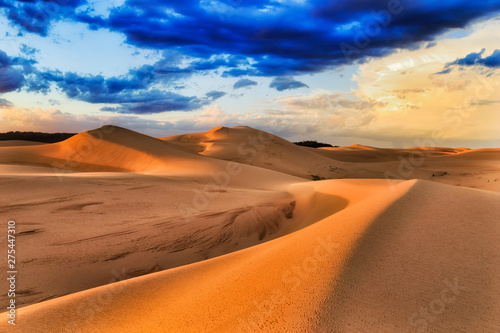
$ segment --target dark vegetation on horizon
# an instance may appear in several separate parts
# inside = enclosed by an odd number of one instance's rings
[[[17,140],[32,141],[48,143],[53,143],[62,141],[67,139],[77,134],[78,133],[54,133],[32,132],[27,132],[11,131],[6,133],[0,133],[0,141],[11,140]]]
[[[78,133],[54,133],[34,132],[30,132],[10,131],[5,133],[0,133],[0,141],[12,140],[35,141],[35,142],[52,143],[63,141],[77,134]],[[324,147],[339,147],[326,143],[318,142],[315,140],[303,140],[305,141],[293,142],[295,145],[315,148]]]
[[[293,143],[300,146],[302,146],[315,148],[324,147],[337,147],[339,146],[335,146],[331,145],[332,144],[318,142],[314,140],[304,140],[306,141],[294,142]]]

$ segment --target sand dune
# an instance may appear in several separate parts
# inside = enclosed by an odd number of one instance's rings
[[[324,157],[318,154],[313,150],[307,150],[288,141],[269,133],[244,126],[238,126],[233,128],[217,127],[207,132],[160,138],[162,140],[190,150],[201,155],[219,159],[252,165],[307,179],[320,178],[337,178],[342,169],[338,162]]]
[[[268,133],[247,127],[238,126],[233,128],[219,127],[207,132],[165,137],[160,139],[204,156],[251,165],[311,180],[348,178],[383,179],[419,179],[440,182],[446,184],[500,191],[500,149],[483,149],[471,150],[466,148],[420,147],[401,149],[378,148],[359,145],[354,145],[347,147],[338,147],[312,148],[299,146]]]
[[[495,332],[499,330],[500,296],[500,193],[500,149],[431,148],[385,149],[357,145],[322,149],[299,147],[279,137],[247,127],[217,128],[210,131],[158,139],[114,126],[106,126],[77,135],[60,143],[28,146],[22,143],[9,143],[0,148],[0,210],[7,218],[17,220],[18,244],[24,246],[18,257],[18,307],[17,332],[467,332]],[[0,288],[7,290],[7,280],[0,280]],[[8,323],[1,321],[0,330],[6,332]]]
[[[102,285],[115,278],[114,274],[124,269],[129,276],[141,275],[153,270],[161,270],[203,260],[244,248],[279,237],[302,226],[296,215],[293,196],[284,190],[274,190],[209,186],[190,181],[160,176],[116,173],[64,174],[60,177],[45,171],[44,177],[39,168],[20,174],[3,175],[0,197],[2,215],[18,221],[19,243],[33,245],[23,249],[17,267],[23,274],[18,283],[19,290],[25,290],[16,298],[19,305],[29,304]],[[6,281],[1,280],[0,286],[4,287]],[[0,300],[7,298],[3,293]]]
[[[394,156],[397,160],[389,161],[351,163],[346,168],[350,171],[344,176],[348,178],[377,178],[400,179],[419,179],[432,181],[451,185],[483,189],[500,192],[500,149],[476,150],[459,150],[455,153],[445,154],[436,156],[432,154],[428,155],[426,151],[419,148],[414,148],[409,155],[407,154],[395,154]]]
[[[346,332],[356,331],[407,332],[424,329],[430,332],[493,332],[497,329],[500,306],[500,261],[499,194],[416,181],[390,184],[368,182],[372,190],[360,196],[356,190],[365,181],[341,181],[343,191],[338,191],[334,180],[301,186],[313,186],[315,192],[342,197],[351,204],[335,214],[329,215],[306,228],[270,242],[206,261],[97,288],[26,307],[19,312],[25,318],[19,328],[27,332],[57,331],[90,332],[142,332],[153,331],[172,332],[246,332],[254,331],[277,332],[335,331]]]
[[[363,163],[370,162],[378,162],[397,161],[401,158],[408,158],[415,154],[425,154],[426,158],[430,158],[440,156],[446,156],[452,154],[456,154],[467,150],[464,148],[456,148],[458,149],[435,147],[418,147],[406,149],[377,148],[357,145],[346,147],[337,147],[333,148],[329,147],[325,147],[314,149],[315,152],[329,158],[340,161],[347,162]]]
[[[162,158],[192,159],[197,157],[172,145],[136,132],[114,126],[103,126],[101,128],[81,133],[62,142],[37,146],[4,148],[0,150],[0,162],[36,164],[59,168],[63,170],[86,171],[146,171],[164,166]]]
[[[22,146],[41,145],[45,144],[46,143],[32,141],[18,140],[7,140],[5,141],[0,141],[0,147]]]
[[[285,182],[295,179],[284,174],[271,172],[250,166],[232,163],[192,153],[173,144],[116,126],[104,126],[97,129],[81,133],[59,143],[22,147],[0,147],[0,164],[14,164],[51,167],[53,173],[63,173],[67,171],[94,172],[139,172],[192,178],[197,177],[198,181],[222,183],[230,182],[234,186],[250,183],[245,179],[262,179],[262,182],[249,181],[256,186],[273,186],[281,182]]]

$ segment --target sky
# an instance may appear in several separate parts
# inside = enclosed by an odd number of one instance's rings
[[[383,147],[445,146],[477,148],[500,147],[500,1],[362,0],[182,0],[120,0],[96,1],[74,0],[14,1],[0,0],[0,131],[80,132],[108,124],[119,125],[154,137],[206,131],[217,126],[249,126],[270,132],[292,141],[316,140],[337,145],[362,144]]]

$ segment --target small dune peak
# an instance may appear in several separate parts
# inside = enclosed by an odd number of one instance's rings
[[[101,138],[105,137],[116,136],[144,136],[146,135],[125,128],[113,125],[105,125],[100,127],[86,132],[87,133],[95,137]]]
[[[101,127],[87,131],[86,133],[91,134],[89,135],[96,136],[98,133],[98,136],[102,136],[104,134],[110,134],[114,132],[119,132],[130,131],[130,130],[120,127],[113,125],[103,125]]]
[[[112,125],[104,125],[100,127],[97,129],[105,131],[120,130],[124,130],[124,128],[118,126]]]
[[[222,132],[220,131],[228,132],[229,130],[229,128],[224,126],[220,126],[216,127],[208,131],[209,132],[211,133],[216,132]]]
[[[375,149],[374,147],[358,144],[354,144],[350,146],[349,147],[349,148],[362,149]]]
[[[95,131],[99,131],[106,134],[115,133],[136,133],[140,134],[140,133],[126,128],[114,125],[104,125],[94,130]]]

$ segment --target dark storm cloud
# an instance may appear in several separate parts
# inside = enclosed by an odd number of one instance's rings
[[[63,75],[60,72],[46,73],[48,80],[55,82],[58,88],[65,93],[68,97],[92,103],[105,103],[136,102],[143,98],[151,99],[160,93],[147,90],[156,79],[153,66],[145,65],[136,69],[130,70],[128,74],[121,77],[117,77],[105,78],[101,75],[93,76],[83,76],[70,72]]]
[[[450,28],[462,28],[475,19],[494,14],[500,10],[500,0],[474,2],[462,0],[436,2],[428,0],[417,1],[407,0],[339,0],[334,1],[310,0],[303,3],[293,1],[283,2],[268,0],[245,1],[235,0],[204,1],[184,0],[128,0],[122,6],[112,9],[109,17],[94,16],[90,10],[75,10],[84,0],[25,1],[13,3],[0,0],[0,7],[4,7],[9,21],[27,31],[45,35],[52,20],[66,19],[88,23],[92,29],[104,28],[125,34],[128,43],[142,48],[175,49],[185,56],[206,59],[198,64],[193,64],[192,70],[203,70],[222,67],[235,67],[236,63],[226,60],[206,61],[213,55],[229,54],[238,57],[255,59],[255,63],[244,68],[236,68],[226,71],[225,76],[253,75],[272,76],[318,72],[330,67],[353,62],[368,57],[384,56],[397,48],[410,48],[421,41],[430,41],[438,34]]]
[[[473,20],[500,10],[500,1],[473,2],[461,0],[439,2],[432,1],[388,0],[340,0],[334,1],[310,0],[302,4],[292,1],[284,3],[273,1],[179,1],[167,0],[147,1],[131,0],[119,8],[113,10],[103,26],[126,35],[128,43],[141,47],[163,49],[176,49],[188,56],[202,58],[228,53],[251,58],[256,61],[253,65],[242,68],[234,68],[226,71],[225,76],[256,75],[265,76],[288,75],[317,72],[329,67],[348,63],[372,56],[383,56],[398,48],[411,48],[416,43],[432,40],[436,35],[450,28],[462,28]]]
[[[21,53],[28,57],[33,56],[37,53],[39,52],[39,50],[35,48],[29,46],[25,44],[22,44],[20,49]]]
[[[191,111],[207,105],[227,93],[219,91],[211,91],[201,98],[193,96],[185,96],[168,91],[151,88],[155,84],[161,82],[168,82],[193,73],[193,69],[178,70],[174,73],[165,70],[165,61],[163,60],[153,65],[146,65],[132,69],[126,74],[121,76],[106,78],[101,75],[82,75],[70,72],[64,73],[57,70],[48,70],[42,71],[37,69],[35,60],[18,57],[11,58],[4,52],[0,50],[0,93],[7,92],[23,88],[30,92],[47,93],[55,86],[69,98],[91,103],[112,104],[118,104],[118,107],[105,107],[101,110],[122,113],[129,113],[148,114],[172,111]],[[8,106],[4,102],[1,106]]]
[[[14,91],[22,87],[24,83],[24,77],[22,68],[15,66],[15,61],[9,57],[6,53],[0,50],[0,93]]]
[[[500,68],[500,50],[498,49],[494,50],[492,54],[488,56],[483,57],[485,50],[484,48],[479,52],[472,52],[464,57],[457,59],[453,62],[447,63],[442,71],[435,74],[446,74],[451,72],[452,68],[456,66],[465,67],[469,67],[473,66],[490,68],[491,69]]]
[[[143,48],[163,51],[163,59],[155,64],[133,69],[121,76],[109,78],[50,70],[36,69],[36,50],[24,45],[21,52],[26,58],[9,58],[4,52],[0,53],[0,93],[24,88],[28,91],[46,93],[55,87],[71,98],[92,103],[118,104],[116,107],[106,106],[105,110],[126,113],[152,113],[176,110],[194,110],[222,96],[223,92],[212,92],[200,97],[183,96],[169,91],[154,89],[159,86],[173,90],[194,74],[217,73],[223,77],[259,76],[274,77],[270,87],[280,91],[308,86],[291,76],[324,71],[329,68],[364,61],[370,57],[384,56],[400,48],[415,49],[425,41],[430,48],[436,36],[450,29],[464,27],[474,20],[493,16],[500,11],[500,0],[480,1],[457,0],[436,2],[429,0],[331,0],[286,1],[264,0],[247,1],[237,0],[128,0],[105,16],[98,16],[85,0],[38,0],[12,1],[0,0],[0,16],[19,28],[20,34],[30,33],[47,36],[53,23],[61,20],[86,23],[92,30],[103,29],[123,34],[128,44]],[[441,73],[449,72],[452,66],[482,66],[490,68],[499,68],[499,50],[484,58],[482,53],[470,55],[445,68]],[[234,89],[255,84],[253,80],[243,79],[235,82]]]
[[[13,24],[20,27],[22,32],[35,33],[46,37],[52,21],[67,18],[73,18],[75,15],[75,8],[87,2],[84,0],[32,0],[16,1],[0,0],[0,8],[3,9],[8,20]]]
[[[241,79],[234,83],[233,88],[234,89],[235,89],[257,85],[257,82],[249,79]]]
[[[206,97],[212,100],[215,100],[220,98],[226,95],[226,93],[221,91],[211,91],[207,93],[206,92]]]
[[[441,75],[450,73],[452,69],[450,68],[446,68],[441,71],[434,74]]]
[[[270,84],[270,87],[280,91],[292,89],[303,88],[309,88],[307,85],[302,82],[294,80],[292,77],[288,77],[284,76],[285,77],[278,77],[273,80]]]
[[[496,49],[491,55],[482,59],[479,59],[477,63],[487,67],[494,68],[499,68],[500,66],[500,50],[498,49]]]
[[[173,83],[180,79],[188,77],[203,70],[211,70],[220,66],[228,66],[240,60],[231,58],[227,59],[215,59],[204,61],[197,61],[183,68],[177,67],[172,59],[163,59],[152,65],[146,65],[129,70],[127,74],[121,76],[106,78],[101,75],[82,75],[70,72],[64,73],[57,71],[47,71],[43,72],[32,68],[33,75],[27,77],[27,90],[45,93],[49,91],[52,83],[70,98],[92,103],[146,103],[156,100],[165,100],[164,95],[167,94],[167,101],[171,100],[171,96],[181,96],[170,92],[149,89],[155,84],[161,83],[168,84]],[[172,107],[164,107],[170,111],[176,104],[182,107],[178,110],[193,110],[188,107],[195,104],[184,101],[180,103],[174,102],[163,103]],[[211,91],[205,97],[211,100],[215,100],[223,96],[225,92]]]
[[[11,101],[1,98],[0,99],[0,107],[9,107],[13,106],[13,103]]]
[[[217,91],[211,91],[205,94],[205,97],[199,98],[193,96],[189,97],[169,92],[162,92],[159,91],[151,93],[146,92],[142,95],[133,97],[129,99],[125,98],[120,98],[122,104],[118,107],[104,107],[100,109],[103,111],[110,111],[125,114],[150,114],[161,113],[171,111],[189,111],[197,109],[210,104],[213,101],[225,95],[225,92]]]
[[[482,49],[481,51],[477,53],[473,52],[465,56],[464,58],[458,59],[453,62],[447,64],[447,66],[457,65],[462,66],[470,66],[474,65],[480,60],[481,60],[482,55],[485,51],[485,49]]]
[[[117,107],[104,107],[100,109],[103,111],[110,111],[125,114],[152,114],[173,111],[190,111],[204,106],[208,104],[209,100],[205,98],[201,99],[194,97],[189,97],[169,92],[154,92],[150,94],[147,93],[129,98],[121,98],[122,104]]]
[[[458,59],[453,62],[446,64],[447,67],[455,65],[462,66],[482,66],[492,68],[500,68],[500,50],[496,49],[490,56],[483,57],[485,50],[483,48],[480,52],[476,53],[471,53],[465,56],[464,58]]]

